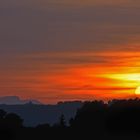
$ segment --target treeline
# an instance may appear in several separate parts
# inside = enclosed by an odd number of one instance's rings
[[[78,138],[85,139],[111,139],[115,140],[116,139],[140,139],[140,100],[136,98],[137,99],[121,100],[113,100],[106,103],[102,101],[85,102],[81,108],[77,110],[77,112],[75,117],[70,119],[68,124],[66,124],[65,117],[63,114],[60,116],[59,121],[58,123],[51,126],[48,124],[41,124],[33,128],[34,127],[27,127],[23,126],[23,120],[17,115],[12,113],[8,115],[5,111],[1,110],[0,111],[0,133],[1,137],[5,138],[22,140],[25,139],[32,139],[36,140],[44,139],[42,140],[53,139],[80,139]]]

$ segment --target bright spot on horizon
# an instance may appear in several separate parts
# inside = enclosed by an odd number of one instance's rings
[[[138,95],[140,95],[140,85],[139,87],[137,87],[136,91],[135,89],[135,94]]]

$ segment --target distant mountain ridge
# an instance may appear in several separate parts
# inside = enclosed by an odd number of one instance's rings
[[[70,119],[74,117],[76,113],[77,109],[79,109],[83,104],[82,102],[78,101],[73,101],[71,102],[61,102],[55,105],[46,105],[34,104],[30,102],[26,104],[8,105],[4,104],[0,104],[0,109],[4,110],[8,113],[15,113],[21,117],[24,121],[24,125],[27,126],[36,126],[40,124],[50,123],[48,124],[52,125],[55,124],[59,122],[59,119],[62,114],[66,117],[65,118],[66,123],[68,123]]]
[[[5,97],[0,97],[0,109],[2,109],[9,113],[15,113],[19,115],[23,120],[24,118],[24,125],[27,126],[36,126],[39,124],[41,124],[48,123],[52,125],[58,122],[61,115],[64,114],[67,124],[69,120],[69,119],[75,116],[77,109],[81,107],[83,103],[80,101],[76,101],[58,102],[57,104],[53,105],[45,105],[40,102],[39,101],[30,99],[31,100],[23,100],[16,96],[3,96]]]
[[[0,97],[0,104],[11,105],[22,105],[30,103],[35,104],[42,104],[42,103],[36,100],[31,100],[33,99],[29,100],[23,100],[21,99],[17,96],[2,96],[4,97]]]

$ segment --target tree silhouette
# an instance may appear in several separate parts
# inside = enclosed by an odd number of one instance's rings
[[[65,116],[62,114],[59,119],[59,123],[53,126],[51,126],[48,124],[43,124],[39,125],[36,127],[23,127],[23,120],[16,114],[12,113],[8,114],[4,111],[0,110],[0,137],[5,136],[5,133],[12,137],[11,133],[19,138],[19,134],[21,134],[22,138],[25,139],[45,139],[49,138],[54,139],[57,135],[57,139],[69,139],[67,138],[74,139],[81,139],[85,137],[87,138],[85,139],[97,139],[109,139],[107,140],[116,139],[122,140],[127,139],[129,140],[129,136],[134,136],[138,139],[140,139],[140,100],[138,99],[131,99],[127,100],[114,100],[107,102],[109,103],[105,103],[101,101],[84,102],[82,107],[81,108],[77,110],[76,116],[69,121],[70,126],[66,126]],[[124,137],[126,138],[122,137],[122,133]]]
[[[63,113],[60,117],[60,126],[62,127],[66,127],[66,123],[64,114]]]
[[[104,123],[104,119],[106,116],[107,105],[105,104],[103,103],[105,102],[99,101],[95,101],[93,102],[85,102],[83,106],[83,107],[78,110],[74,119],[72,120],[71,121],[71,126],[73,127],[77,127],[81,129],[84,129],[86,131],[88,129],[90,129],[96,131],[102,131],[99,129],[102,129],[101,125]]]
[[[18,117],[18,115],[14,113],[9,113],[11,114],[7,114],[4,119],[5,125],[6,127],[11,128],[19,128],[23,127],[23,121],[20,117],[19,115]]]

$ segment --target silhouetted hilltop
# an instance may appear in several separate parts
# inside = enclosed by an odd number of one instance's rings
[[[39,124],[49,123],[49,124],[53,125],[53,124],[58,122],[59,118],[64,113],[66,120],[67,123],[72,116],[73,118],[76,113],[77,109],[81,107],[82,106],[82,102],[77,101],[73,102],[59,102],[58,104],[54,105],[46,105],[32,104],[32,102],[27,103],[23,105],[0,105],[0,109],[2,109],[9,113],[12,112],[17,114],[23,118],[24,120],[24,125],[27,126],[35,126]]]

